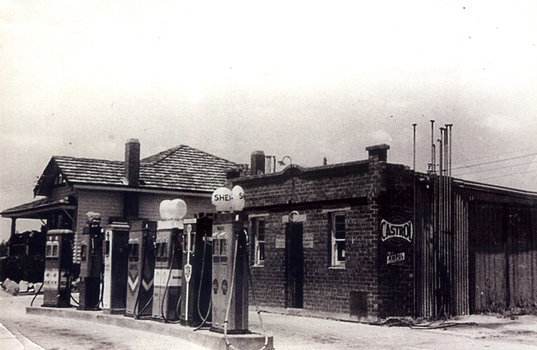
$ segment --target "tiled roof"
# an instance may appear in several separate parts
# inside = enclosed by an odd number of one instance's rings
[[[213,192],[217,187],[223,186],[226,180],[226,171],[231,168],[239,166],[238,164],[215,156],[185,145],[182,145],[177,147],[150,157],[142,159],[140,169],[140,181],[144,182],[143,186],[148,187],[173,189],[184,190],[207,191]]]
[[[73,199],[69,197],[53,198],[47,197],[28,203],[4,210],[1,214],[4,217],[30,218],[32,219],[39,218],[39,213],[49,211],[53,208],[58,208],[73,209],[75,206]]]
[[[113,161],[82,158],[77,158],[65,156],[53,156],[52,159],[56,164],[67,181],[72,184],[77,183],[105,184],[108,185],[123,185],[124,169],[124,161]]]
[[[147,188],[212,192],[216,188],[224,185],[226,178],[226,170],[240,165],[185,145],[182,145],[143,159],[140,165],[140,188]],[[54,156],[50,162],[54,161],[67,182],[73,184],[116,185],[120,186],[124,185],[124,162],[60,156]]]

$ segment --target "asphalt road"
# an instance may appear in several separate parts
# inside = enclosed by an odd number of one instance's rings
[[[20,296],[14,297],[0,290],[0,323],[13,335],[12,337],[4,330],[0,329],[0,349],[25,349],[68,350],[102,350],[109,349],[124,350],[147,349],[183,349],[202,350],[203,348],[174,337],[93,322],[86,321],[26,314],[25,308],[30,305],[33,296]],[[42,296],[38,296],[33,306],[40,306],[42,302]],[[23,347],[13,342],[13,336],[20,342]]]
[[[336,349],[340,350],[361,349],[440,349],[444,350],[469,349],[522,349],[537,349],[537,316],[524,316],[514,319],[503,319],[491,316],[471,316],[460,320],[448,327],[421,329],[412,329],[408,327],[395,327],[377,326],[306,317],[262,313],[263,322],[269,334],[274,337],[274,345],[277,350],[315,350]],[[32,296],[12,296],[0,290],[0,341],[0,349],[41,349],[54,350],[67,349],[71,350],[86,349],[102,350],[107,349],[127,350],[144,349],[187,349],[198,350],[203,348],[173,336],[161,335],[139,330],[87,321],[27,314],[25,310],[32,300]],[[250,329],[255,332],[262,332],[257,316],[253,311],[250,315]],[[33,306],[39,306],[42,302],[42,296],[38,296]]]

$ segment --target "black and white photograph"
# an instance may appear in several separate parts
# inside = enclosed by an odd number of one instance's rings
[[[210,350],[499,349],[537,349],[537,2],[530,0],[229,1],[125,0],[0,0],[0,349],[61,350],[206,349]]]

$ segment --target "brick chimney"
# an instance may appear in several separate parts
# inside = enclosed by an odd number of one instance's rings
[[[265,152],[257,150],[259,151],[254,151],[251,155],[251,174],[253,175],[264,174],[265,172],[265,168],[266,158],[264,153]]]
[[[140,171],[140,144],[138,139],[129,139],[125,146],[125,163],[124,167],[126,184],[130,187],[139,187]],[[123,218],[128,222],[137,219],[139,212],[139,194],[136,192],[125,192],[123,200]]]
[[[381,161],[386,162],[387,160],[387,151],[389,150],[390,146],[386,144],[379,144],[381,145],[376,145],[368,147],[366,147],[367,152],[368,151],[370,160],[375,157],[378,157],[378,161]]]
[[[125,146],[125,178],[128,186],[135,187],[139,187],[140,163],[140,144],[138,139],[129,139]]]

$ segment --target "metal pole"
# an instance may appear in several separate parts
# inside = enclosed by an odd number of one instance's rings
[[[417,216],[417,206],[416,183],[416,127],[416,123],[412,124],[413,128],[413,169],[414,171],[412,181],[413,179],[413,226],[414,232],[416,232],[417,224],[416,220]],[[416,265],[416,249],[413,249],[413,273],[414,277],[413,294],[414,308],[413,313],[415,318],[417,315],[417,301],[418,299],[416,294],[417,290]],[[422,234],[423,237],[423,230],[420,226]]]
[[[437,316],[441,315],[443,307],[443,286],[444,286],[442,273],[443,269],[444,238],[443,233],[443,222],[444,218],[443,201],[443,175],[444,171],[443,166],[444,161],[443,157],[444,153],[443,146],[444,129],[440,127],[440,137],[437,141],[439,145],[439,166],[438,189],[438,194],[437,203],[438,207],[437,222],[437,233],[436,231],[438,245],[437,266],[436,274],[438,279],[438,283],[437,304]]]
[[[450,299],[450,303],[449,316],[457,313],[457,294],[456,292],[459,288],[457,281],[455,279],[455,270],[457,265],[455,258],[455,244],[456,240],[455,233],[455,224],[453,202],[452,173],[452,124],[446,124],[448,140],[447,144],[448,152],[448,157],[447,161],[448,171],[447,183],[448,189],[447,193],[448,197],[448,218],[447,223],[450,234],[449,239],[449,246],[450,252],[449,256],[450,266],[449,275],[450,281],[449,282],[450,289],[449,293]]]
[[[430,120],[431,126],[431,169],[430,169],[432,173],[435,173],[435,150],[434,131],[434,120]]]
[[[416,171],[416,126],[417,124],[415,122],[413,125],[412,123],[413,129],[413,170]]]

